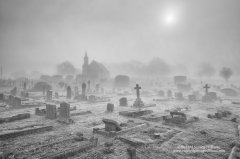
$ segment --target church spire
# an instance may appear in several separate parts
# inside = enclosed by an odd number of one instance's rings
[[[87,51],[85,51],[84,61],[84,65],[88,65],[88,58]]]

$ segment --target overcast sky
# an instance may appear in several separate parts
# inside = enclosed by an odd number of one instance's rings
[[[25,69],[28,71],[36,70],[53,72],[55,65],[59,63],[67,60],[73,63],[76,67],[80,68],[82,64],[82,59],[86,49],[90,57],[102,62],[119,62],[128,61],[133,59],[145,62],[149,60],[154,56],[158,56],[171,64],[183,63],[189,67],[199,62],[210,62],[217,66],[228,65],[240,69],[240,0],[160,0],[0,0],[0,62],[5,67],[5,71],[13,72],[12,71]]]

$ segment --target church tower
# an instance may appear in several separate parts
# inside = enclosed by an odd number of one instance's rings
[[[82,67],[82,73],[83,77],[85,77],[86,79],[87,75],[89,63],[89,61],[88,57],[87,52],[85,52],[84,61],[84,63]]]

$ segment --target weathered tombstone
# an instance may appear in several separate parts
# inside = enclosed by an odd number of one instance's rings
[[[27,85],[26,80],[23,84],[23,86],[24,92],[27,88]]]
[[[14,101],[14,96],[13,95],[9,95],[8,102],[9,105],[13,105]]]
[[[105,131],[109,131],[107,132],[112,131],[121,131],[122,130],[120,126],[116,121],[109,119],[104,119],[102,120],[105,124]]]
[[[108,103],[107,106],[107,112],[113,112],[114,108],[114,104]]]
[[[52,99],[52,91],[51,90],[47,90],[46,99],[47,101],[51,101]]]
[[[88,92],[92,91],[91,90],[91,81],[89,79],[88,84]]]
[[[175,92],[175,98],[178,100],[183,100],[184,99],[183,94],[182,92]]]
[[[121,98],[119,100],[120,106],[128,106],[128,102],[126,97]]]
[[[21,98],[18,97],[14,97],[14,99],[13,106],[18,107],[16,106],[21,106]]]
[[[55,98],[58,99],[59,97],[59,96],[58,92],[55,92]]]
[[[193,94],[194,95],[189,95],[188,98],[189,101],[196,101],[197,100],[195,95]]]
[[[158,93],[159,96],[164,97],[165,96],[165,92],[162,90],[161,89]]]
[[[30,97],[29,96],[29,93],[25,91],[22,91],[21,93],[21,97],[26,98]]]
[[[57,112],[56,105],[47,104],[46,107],[46,118],[49,119],[56,119],[57,117]]]
[[[71,99],[71,95],[72,91],[71,93],[71,87],[69,85],[67,88],[67,98],[70,99]]]
[[[84,96],[85,98],[86,94],[86,86],[87,88],[86,83],[82,83],[82,96]]]
[[[65,102],[61,103],[60,104],[60,115],[59,113],[60,117],[61,118],[65,118],[66,119],[70,118],[70,104],[69,104]]]
[[[208,89],[210,88],[207,83],[203,88],[205,88],[205,95],[209,94],[208,93]]]
[[[167,95],[169,98],[172,98],[172,91],[170,90],[168,90]]]
[[[129,155],[130,159],[137,159],[136,153],[136,149],[134,148],[127,148],[127,151]]]
[[[0,95],[0,101],[3,101],[4,99],[4,94],[2,92]]]
[[[140,92],[141,86],[140,88],[139,84],[136,84],[136,87],[133,89],[136,89],[136,92],[137,98],[134,103],[133,106],[138,107],[143,107],[144,105],[144,104],[141,99],[140,96]]]
[[[95,102],[96,100],[96,96],[92,95],[90,95],[88,100],[91,102]]]

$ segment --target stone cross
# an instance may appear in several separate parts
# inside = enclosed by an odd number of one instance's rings
[[[138,85],[140,84],[136,84],[136,87],[133,89],[136,89],[137,98],[140,98],[140,91],[138,91],[142,88]]]
[[[210,88],[207,83],[203,88],[205,88],[206,96],[208,93],[208,89]]]

